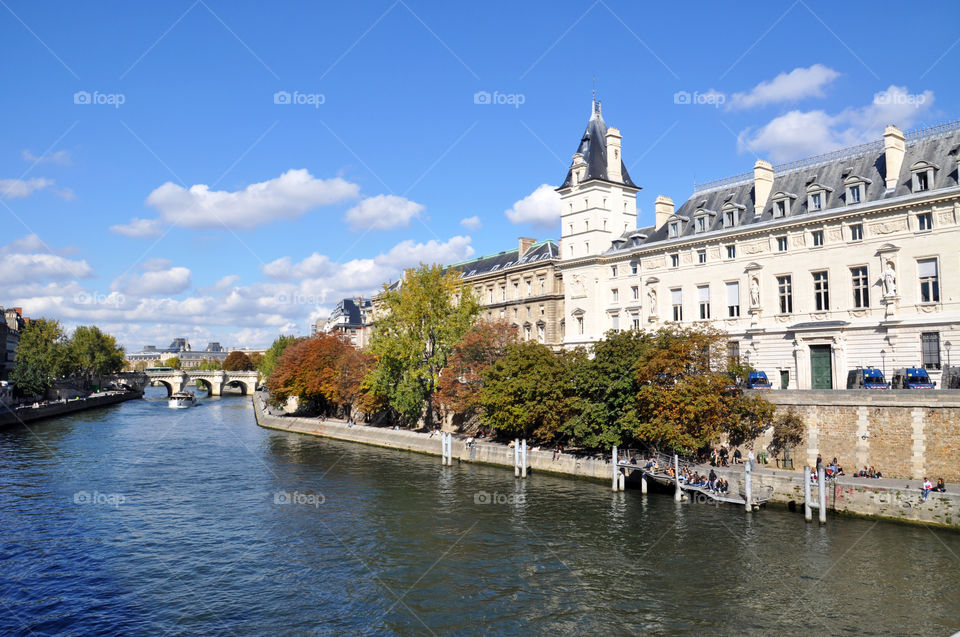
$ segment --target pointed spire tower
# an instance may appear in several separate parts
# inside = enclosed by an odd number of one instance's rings
[[[557,189],[561,196],[561,258],[566,259],[597,255],[608,249],[612,240],[625,232],[636,228],[636,193],[641,189],[632,180],[622,159],[622,139],[618,129],[607,126],[602,117],[602,105],[594,92],[589,120],[563,184]]]

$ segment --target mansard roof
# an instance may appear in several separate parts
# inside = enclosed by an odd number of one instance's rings
[[[591,115],[580,143],[576,152],[582,155],[587,166],[586,176],[580,181],[599,180],[614,183],[621,183],[630,187],[639,189],[631,179],[621,157],[621,169],[622,181],[614,182],[608,177],[607,166],[606,135],[608,128],[602,117],[600,101],[594,101]],[[564,188],[573,185],[572,167],[560,188]]]
[[[490,255],[451,265],[451,269],[459,270],[464,278],[468,278],[506,269],[521,265],[528,265],[540,261],[555,260],[559,258],[559,249],[557,244],[550,239],[533,245],[523,255],[519,255],[519,248]]]
[[[774,177],[768,200],[761,212],[756,211],[754,203],[754,172],[700,185],[688,200],[676,209],[674,217],[683,217],[678,238],[697,236],[709,238],[713,232],[723,230],[724,214],[708,215],[706,232],[696,233],[693,219],[698,212],[717,211],[734,208],[737,215],[736,226],[742,230],[759,223],[785,224],[807,216],[822,215],[848,206],[846,184],[861,179],[865,184],[858,206],[891,199],[913,193],[913,168],[919,161],[938,166],[928,191],[959,186],[957,164],[960,151],[960,121],[934,127],[910,132],[906,135],[905,154],[895,188],[888,191],[886,187],[886,164],[883,140],[773,167]],[[667,223],[655,230],[650,228],[642,230],[648,237],[640,244],[644,246],[675,239],[668,236],[669,228]],[[774,203],[778,194],[792,198],[790,213],[782,218],[774,218]],[[807,195],[809,186],[824,188],[821,210],[809,210]],[[628,239],[636,230],[629,230],[620,236],[628,242],[618,249],[610,247],[607,253],[625,251],[634,247]]]

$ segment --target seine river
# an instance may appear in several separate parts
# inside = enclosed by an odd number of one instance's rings
[[[668,495],[610,492],[608,485],[537,475],[521,482],[506,470],[468,465],[442,467],[436,458],[264,430],[255,425],[250,400],[238,397],[205,399],[189,410],[168,410],[158,390],[150,389],[148,399],[34,425],[0,431],[0,635],[183,634],[296,635],[307,634],[807,634],[951,634],[960,629],[960,534],[853,518],[829,518],[826,528],[804,523],[801,515],[774,508],[749,515],[734,507],[674,502]]]

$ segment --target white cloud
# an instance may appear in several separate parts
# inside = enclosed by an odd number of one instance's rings
[[[168,269],[173,264],[169,259],[161,258],[151,258],[143,262],[141,266],[144,271],[158,271]]]
[[[387,254],[383,254],[373,259],[377,264],[393,268],[399,271],[409,267],[413,267],[423,263],[430,264],[437,263],[445,265],[465,260],[474,254],[470,236],[454,236],[444,243],[432,239],[426,243],[416,243],[412,240],[406,240],[396,245]]]
[[[547,184],[543,184],[526,197],[514,203],[511,209],[505,211],[506,216],[513,224],[521,224],[526,223],[546,229],[554,229],[558,226],[561,214],[560,196],[553,187]]]
[[[344,218],[350,225],[353,230],[378,229],[391,229],[401,227],[408,227],[411,219],[418,216],[425,209],[423,205],[399,196],[381,195],[365,198],[347,212]]]
[[[25,198],[29,196],[33,193],[53,185],[55,181],[45,178],[34,178],[29,180],[17,179],[0,179],[0,198],[14,199]]]
[[[227,291],[233,288],[240,279],[240,275],[226,275],[217,280],[213,285],[201,287],[197,288],[197,293],[204,295],[213,294]]]
[[[172,295],[181,293],[191,286],[191,271],[184,267],[171,267],[173,268],[148,270],[142,274],[136,275],[127,275],[119,278],[113,282],[110,289],[134,296]]]
[[[48,247],[35,235],[27,235],[0,248],[0,284],[10,287],[31,284],[85,278],[93,275],[93,269],[83,260],[75,260],[50,252]],[[8,289],[4,292],[9,295]]]
[[[50,163],[62,165],[72,165],[72,158],[68,150],[61,150],[41,156],[35,155],[25,148],[22,152],[22,156],[24,160],[33,163]]]
[[[316,252],[294,265],[289,257],[283,257],[265,265],[261,268],[265,275],[274,280],[289,280],[309,278],[319,278],[330,274],[335,270],[335,266],[326,255],[321,255]]]
[[[460,225],[467,229],[472,230],[477,230],[481,229],[483,225],[481,219],[477,216],[472,216],[460,220]]]
[[[749,91],[733,94],[727,104],[727,109],[744,109],[763,106],[774,103],[795,101],[809,97],[824,97],[824,87],[840,76],[839,72],[820,64],[815,64],[808,68],[799,67],[789,72],[780,73],[772,80],[761,82]]]
[[[186,189],[169,181],[156,189],[147,197],[146,203],[159,211],[163,219],[179,226],[193,228],[228,227],[236,229],[251,229],[279,219],[294,219],[317,207],[329,205],[359,197],[359,186],[338,177],[326,180],[314,178],[306,169],[289,170],[278,177],[264,182],[251,184],[241,191],[211,191],[207,185],[199,184]]]
[[[123,224],[113,225],[109,228],[114,233],[129,237],[136,238],[154,237],[162,235],[163,229],[163,225],[160,219],[151,219],[133,218],[129,224]]]
[[[876,94],[873,101],[866,106],[846,109],[835,115],[831,115],[822,110],[806,111],[794,110],[778,117],[758,129],[747,128],[738,135],[738,146],[740,150],[768,156],[772,161],[779,162],[827,152],[844,147],[879,140],[887,124],[895,124],[903,130],[914,126],[927,114],[931,112],[934,102],[934,93],[928,90],[918,94],[910,94],[906,88],[892,85],[887,89]]]

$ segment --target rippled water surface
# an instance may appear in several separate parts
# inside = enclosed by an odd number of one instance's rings
[[[533,634],[690,634],[950,634],[960,629],[960,534],[861,519],[831,517],[823,529],[779,508],[747,515],[737,508],[674,502],[667,495],[611,492],[605,484],[536,475],[522,482],[503,469],[464,465],[443,468],[436,458],[264,430],[256,427],[248,398],[208,398],[189,410],[169,410],[155,389],[146,400],[0,432],[0,634]]]

